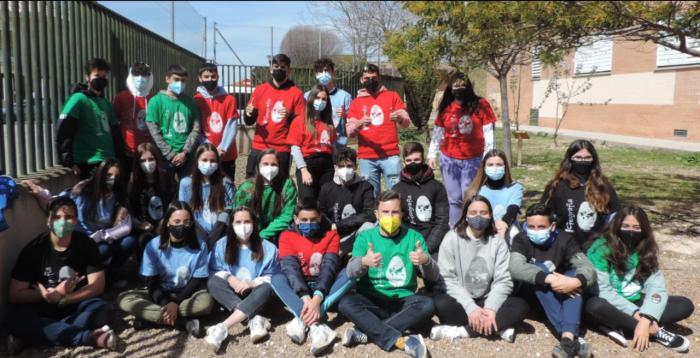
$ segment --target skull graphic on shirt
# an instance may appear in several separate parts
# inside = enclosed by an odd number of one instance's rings
[[[380,106],[376,104],[371,107],[370,113],[371,123],[374,126],[381,126],[384,122],[384,114]]]
[[[186,266],[181,266],[177,268],[173,283],[176,288],[180,288],[184,287],[187,283],[190,277],[190,271],[188,267]]]
[[[316,252],[311,255],[309,262],[309,273],[313,276],[318,276],[320,273],[320,268],[322,260],[323,254],[319,252]]]
[[[351,216],[356,214],[356,211],[354,207],[350,204],[346,204],[343,208],[341,216],[341,220],[342,218],[343,220]]]
[[[156,196],[152,196],[149,200],[148,206],[147,211],[148,209],[148,215],[152,220],[157,221],[163,218],[163,203],[160,197]]]
[[[209,127],[213,133],[221,133],[223,129],[223,121],[221,116],[219,113],[215,111],[211,113],[209,120]]]
[[[487,261],[481,256],[476,256],[472,261],[469,267],[468,272],[468,276],[470,283],[470,290],[473,294],[477,294],[479,295],[484,293],[487,291],[490,284],[490,278]]]
[[[393,287],[400,287],[404,285],[406,281],[407,275],[406,268],[404,262],[399,255],[392,257],[386,269],[385,276],[389,284]]]
[[[278,123],[282,121],[284,118],[281,111],[285,109],[284,102],[282,101],[276,101],[274,105],[271,112],[271,118],[274,123]]]
[[[144,109],[140,109],[137,114],[136,117],[136,125],[138,130],[141,131],[145,131],[147,130],[147,126],[145,121],[146,115],[146,110]]]
[[[324,129],[321,133],[320,135],[319,144],[324,145],[330,145],[330,136],[327,130]]]
[[[175,132],[179,134],[183,134],[187,132],[187,124],[185,116],[182,112],[178,111],[174,113],[172,125]]]
[[[577,216],[577,224],[580,229],[586,232],[590,231],[594,226],[597,220],[597,214],[596,212],[589,202],[585,201],[580,204]]]
[[[425,196],[420,196],[416,202],[416,215],[418,219],[423,222],[427,222],[431,220],[432,216],[432,206],[429,199]]]

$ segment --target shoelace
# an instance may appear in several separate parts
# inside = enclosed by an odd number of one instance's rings
[[[661,339],[662,340],[669,342],[673,340],[674,336],[673,334],[663,329],[659,329],[657,333],[656,337]]]
[[[368,340],[368,336],[363,333],[359,331],[354,331],[353,334],[353,339],[357,342],[362,344],[366,344]]]

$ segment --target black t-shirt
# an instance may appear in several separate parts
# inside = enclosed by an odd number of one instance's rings
[[[33,240],[23,248],[12,272],[12,278],[19,281],[28,282],[32,285],[40,283],[46,287],[55,287],[75,272],[79,277],[103,270],[98,248],[94,241],[84,234],[73,232],[70,246],[64,251],[56,251],[51,244],[49,233],[45,232]],[[88,280],[84,280],[75,288],[78,289],[86,284]]]
[[[155,226],[158,224],[163,217],[166,209],[171,201],[173,194],[166,188],[162,188],[158,185],[149,183],[146,187],[139,191],[137,191],[133,188],[129,189],[134,191],[134,196],[131,201],[130,213],[141,221],[145,221]]]
[[[511,248],[511,252],[519,253],[526,257],[527,261],[532,264],[541,263],[545,265],[550,272],[557,272],[563,274],[572,268],[570,264],[570,258],[583,251],[572,235],[560,231],[554,241],[549,245],[536,245],[531,242],[526,233],[522,232],[517,235],[513,240]]]

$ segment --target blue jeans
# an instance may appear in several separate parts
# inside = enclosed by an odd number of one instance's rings
[[[380,159],[359,159],[360,174],[367,179],[374,189],[374,194],[375,198],[378,197],[381,191],[380,175],[383,173],[387,189],[391,189],[399,181],[399,177],[401,170],[401,163],[399,155],[389,157]]]
[[[282,273],[277,273],[272,276],[271,282],[273,290],[291,312],[299,319],[303,306],[303,302],[291,286],[286,276]],[[321,320],[325,319],[325,314],[329,308],[349,291],[355,283],[349,280],[345,269],[342,269],[338,274],[335,281],[321,304],[320,311]],[[312,281],[307,283],[312,291],[316,283]]]
[[[131,256],[138,244],[137,239],[130,235],[114,241],[111,244],[103,241],[98,243],[98,247],[102,261],[105,267],[118,268]]]
[[[47,306],[49,304],[26,304],[11,306],[8,311],[7,325],[10,333],[24,341],[38,345],[60,346],[71,347],[83,345],[87,345],[91,330],[96,329],[110,322],[112,307],[106,302],[100,298],[90,298],[78,303],[71,308],[67,308],[65,316],[61,314],[62,310],[55,305]],[[54,311],[49,313],[41,311]]]
[[[584,298],[580,295],[572,298],[567,295],[557,293],[550,289],[536,288],[535,295],[539,301],[549,321],[560,336],[565,332],[569,332],[573,334],[578,337]],[[574,278],[576,273],[573,269],[566,272],[565,275]],[[549,274],[549,270],[541,263],[535,264]]]
[[[481,157],[462,160],[451,158],[441,153],[440,158],[440,168],[443,179],[443,183],[446,189],[449,203],[449,222],[450,228],[454,226],[462,216],[464,201],[464,193],[471,183],[479,169],[481,161]]]

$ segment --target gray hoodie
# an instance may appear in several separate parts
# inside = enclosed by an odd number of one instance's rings
[[[493,236],[487,239],[477,239],[468,231],[469,237],[465,238],[461,237],[452,229],[447,233],[440,246],[438,264],[441,275],[444,280],[447,293],[463,306],[467,314],[480,307],[474,301],[485,297],[484,307],[494,311],[498,311],[511,292],[513,287],[509,267],[510,253],[505,240]]]

